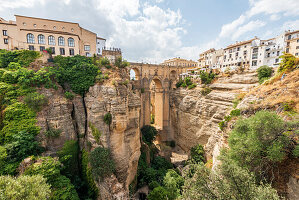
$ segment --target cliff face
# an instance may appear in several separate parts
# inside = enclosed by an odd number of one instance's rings
[[[130,85],[127,86],[123,85],[115,86],[107,84],[95,84],[89,91],[84,98],[77,96],[72,100],[67,100],[64,96],[64,92],[60,86],[58,90],[50,89],[40,89],[40,93],[44,94],[48,99],[48,105],[39,112],[37,118],[37,123],[41,128],[41,134],[39,134],[38,139],[46,149],[45,155],[55,156],[56,152],[60,150],[66,141],[71,140],[78,140],[81,148],[85,148],[91,150],[100,145],[110,149],[114,161],[116,165],[116,173],[102,181],[97,181],[101,199],[116,199],[127,195],[129,184],[135,179],[140,153],[140,131],[139,122],[141,101],[139,97],[130,89]],[[112,124],[109,126],[103,121],[104,115],[109,112],[112,114]],[[45,133],[50,130],[59,130],[60,134],[59,137],[48,137]],[[92,132],[92,128],[98,130],[101,135],[97,142]]]
[[[87,114],[87,120],[89,124],[92,124],[102,133],[101,140],[102,145],[110,149],[114,160],[116,164],[116,175],[118,182],[123,184],[127,192],[129,184],[134,180],[137,171],[138,161],[140,154],[140,129],[139,125],[140,107],[141,105],[140,98],[125,86],[121,85],[116,87],[112,86],[94,85],[96,86],[91,87],[85,99]],[[92,148],[98,146],[89,125],[87,133],[87,141],[92,143]],[[110,127],[103,122],[104,115],[109,112],[112,114],[112,123]],[[106,188],[108,194],[111,188],[107,185],[106,187],[102,185],[101,187]],[[115,181],[111,184],[115,186]]]
[[[213,84],[209,87],[213,90],[209,94],[205,96],[201,94],[202,88],[198,87],[192,90],[187,90],[182,88],[172,91],[171,96],[171,118],[172,128],[174,132],[174,137],[177,144],[183,151],[188,152],[193,145],[200,144],[204,145],[208,158],[211,159],[213,155],[213,151],[219,151],[219,143],[223,143],[223,133],[219,128],[218,123],[223,120],[224,116],[232,109],[233,101],[238,94],[246,92],[251,88],[257,85],[257,81],[258,81],[256,73],[250,72],[251,73],[240,74],[236,74],[231,77],[219,78],[216,83]]]

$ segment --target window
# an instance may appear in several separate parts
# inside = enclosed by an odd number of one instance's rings
[[[39,35],[38,36],[38,44],[45,44],[45,36],[41,34]]]
[[[232,58],[232,54],[229,54],[229,58]]]
[[[69,50],[69,55],[74,55],[74,50],[75,49],[71,48]]]
[[[40,46],[40,51],[44,51],[45,50],[45,46]]]
[[[236,57],[238,57],[238,52],[236,52]]]
[[[61,37],[58,37],[58,45],[60,46],[64,46],[65,45],[65,41],[63,37],[59,36]]]
[[[280,51],[277,51],[277,56],[281,55],[280,54]]]
[[[240,49],[240,47],[238,47],[237,50],[238,52]]]
[[[56,28],[56,26],[53,26],[54,31]]]
[[[4,38],[4,44],[8,44],[8,39],[6,38]]]
[[[253,51],[253,53],[257,53],[258,52],[258,48],[254,48]]]
[[[29,50],[34,50],[34,46],[33,45],[29,45]]]
[[[64,48],[60,48],[60,55],[65,55],[65,49]]]
[[[88,52],[86,52],[86,56],[89,57],[90,57],[90,53]]]
[[[34,35],[30,33],[28,34],[27,35],[27,43],[33,44],[34,42]]]
[[[267,57],[270,57],[270,53],[269,54],[268,52]]]
[[[291,38],[291,35],[288,35],[288,40],[292,39]]]
[[[257,66],[257,61],[252,61],[252,66]]]
[[[279,61],[278,57],[276,60],[275,58],[275,63],[278,63]]]
[[[289,53],[289,48],[286,48],[286,53]]]
[[[230,48],[229,53],[232,53],[232,49],[231,50]]]
[[[299,39],[298,38],[297,43],[299,43]]]
[[[3,30],[3,36],[7,36],[7,30]]]
[[[50,47],[51,50],[53,55],[55,55],[55,47]]]
[[[55,37],[51,35],[49,36],[48,37],[48,44],[51,45],[55,45]]]
[[[84,45],[84,50],[86,51],[90,51],[90,45]]]
[[[75,45],[74,39],[72,38],[68,38],[68,46],[70,47],[74,47]]]
[[[26,24],[27,23],[23,22],[23,25],[26,26]]]
[[[295,53],[295,56],[298,56],[299,54],[297,53]]]
[[[37,25],[35,24],[32,26],[37,27]]]

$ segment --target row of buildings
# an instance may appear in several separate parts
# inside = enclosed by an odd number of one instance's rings
[[[278,66],[281,60],[280,56],[285,52],[290,53],[296,56],[299,56],[299,30],[295,31],[288,31],[274,38],[266,40],[262,40],[256,37],[247,41],[237,42],[234,44],[230,45],[223,49],[219,49],[217,50],[213,48],[206,51],[200,54],[198,62],[198,67],[201,68],[217,69],[234,68],[241,66],[249,68],[257,68],[263,65],[266,65],[274,67]]]
[[[83,55],[87,56],[98,55],[102,55],[106,40],[100,37],[95,33],[83,28],[77,23],[38,18],[16,15],[15,14],[16,21],[7,21],[1,18],[0,19],[0,29],[1,33],[0,42],[0,49],[12,50],[19,49],[19,50],[24,49],[39,51],[43,51],[48,48],[51,48],[54,55],[70,56],[75,55]],[[118,53],[119,49],[110,49],[110,50]]]

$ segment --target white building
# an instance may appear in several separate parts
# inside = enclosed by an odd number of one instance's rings
[[[96,47],[97,51],[97,55],[102,55],[102,51],[105,46],[106,40],[106,39],[98,37],[97,38]]]
[[[224,49],[223,63],[223,67],[226,68],[230,67],[228,68],[234,69],[238,66],[250,67],[251,47],[253,43],[254,45],[255,43],[260,40],[256,37],[250,40],[239,42],[234,43],[236,44],[230,45]]]

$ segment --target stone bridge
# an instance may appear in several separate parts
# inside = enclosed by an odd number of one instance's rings
[[[152,116],[154,116],[154,126],[161,132],[162,140],[168,140],[173,139],[170,128],[170,101],[169,92],[174,88],[177,81],[180,73],[186,72],[186,68],[174,66],[169,66],[149,64],[137,63],[130,63],[130,65],[128,68],[129,72],[134,71],[135,75],[134,79],[134,87],[140,90],[142,103],[141,112],[141,127],[145,125],[150,125],[151,123]]]

